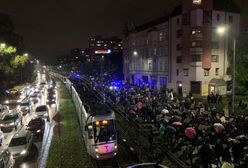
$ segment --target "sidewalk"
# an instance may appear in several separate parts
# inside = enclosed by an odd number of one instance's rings
[[[59,107],[58,108],[59,112],[64,116],[64,121],[63,119],[62,123],[64,126],[64,132],[60,137],[57,135],[53,135],[53,136],[50,148],[46,165],[47,168],[61,167],[72,168],[79,168],[86,167],[87,161],[87,154],[81,134],[79,125],[76,113],[76,110],[69,93],[66,89],[65,85],[61,82],[60,82],[58,90],[60,93]]]

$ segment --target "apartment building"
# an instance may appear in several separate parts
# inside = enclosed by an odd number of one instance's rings
[[[230,1],[222,0],[182,0],[180,6],[176,7],[170,16],[136,27],[130,30],[128,36],[123,40],[124,52],[124,68],[123,70],[126,81],[131,83],[140,84],[147,83],[158,89],[162,86],[173,89],[177,93],[184,96],[191,92],[196,95],[207,95],[212,92],[222,94],[226,94],[226,82],[231,80],[231,77],[227,75],[227,69],[229,65],[228,56],[228,52],[231,48],[232,39],[239,33],[240,19],[239,9],[235,4]],[[225,27],[226,31],[225,35],[218,34],[217,30],[220,26]],[[163,35],[164,41],[160,41],[160,35]]]

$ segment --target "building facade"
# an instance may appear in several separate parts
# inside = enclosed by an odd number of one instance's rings
[[[137,83],[136,79],[152,84],[155,88],[160,89],[162,84],[168,88],[172,88],[177,93],[184,96],[191,92],[196,95],[207,95],[212,92],[222,94],[226,94],[226,81],[232,80],[227,74],[227,69],[229,65],[227,56],[231,41],[239,32],[240,16],[238,8],[231,2],[223,0],[183,0],[180,6],[176,7],[173,13],[166,19],[161,22],[146,27],[145,30],[139,31],[139,27],[136,27],[136,31],[130,31],[128,36],[124,39],[124,74],[126,81],[133,83]],[[153,50],[152,57],[146,57],[139,46],[134,46],[135,42],[142,38],[149,41],[150,33],[157,41],[150,44],[146,43],[146,48],[150,48]],[[160,34],[159,25],[166,25],[163,30],[168,33],[165,37],[165,42],[159,44]],[[217,28],[221,26],[229,27],[226,34],[221,36],[217,32]],[[154,53],[160,49],[154,46],[159,46],[163,51],[160,56]],[[139,69],[134,66],[144,63]],[[148,66],[149,73],[146,72],[145,66]],[[143,79],[139,76],[149,76]],[[143,56],[145,59],[142,63]],[[156,78],[156,82],[152,81]],[[161,69],[160,65],[164,66]],[[153,74],[158,74],[157,76]]]
[[[101,36],[97,36],[93,38],[90,38],[89,44],[90,54],[90,60],[95,63],[96,68],[101,69],[101,72],[104,71],[113,73],[117,73],[122,75],[123,63],[123,44],[122,39],[116,37],[108,38],[102,38]]]

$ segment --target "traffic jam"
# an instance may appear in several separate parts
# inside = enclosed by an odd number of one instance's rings
[[[37,165],[42,145],[43,140],[46,135],[46,131],[49,126],[51,126],[51,120],[57,109],[56,103],[58,96],[56,87],[56,83],[54,80],[50,79],[46,71],[39,72],[38,70],[37,75],[35,82],[20,89],[20,90],[13,88],[6,91],[6,96],[4,101],[0,103],[0,167],[22,167],[22,164],[28,164]],[[32,158],[35,154],[36,158]]]

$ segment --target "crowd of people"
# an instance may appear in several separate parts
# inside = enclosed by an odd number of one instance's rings
[[[123,85],[114,82],[113,77],[112,77],[100,82],[96,78],[91,81],[95,81],[95,89],[99,89],[117,105],[123,109],[126,116],[134,119],[140,119],[145,122],[154,124],[158,129],[163,141],[175,154],[182,150],[184,154],[178,155],[180,159],[189,161],[192,167],[202,167],[206,168],[214,166],[214,167],[229,168],[229,167],[242,168],[248,167],[248,117],[242,116],[234,118],[235,117],[227,117],[217,111],[216,106],[222,102],[222,96],[212,94],[207,97],[206,102],[196,101],[194,97],[191,93],[185,98],[174,96],[172,89],[167,89],[166,91],[160,92],[152,88],[145,84],[141,86],[125,84]]]

